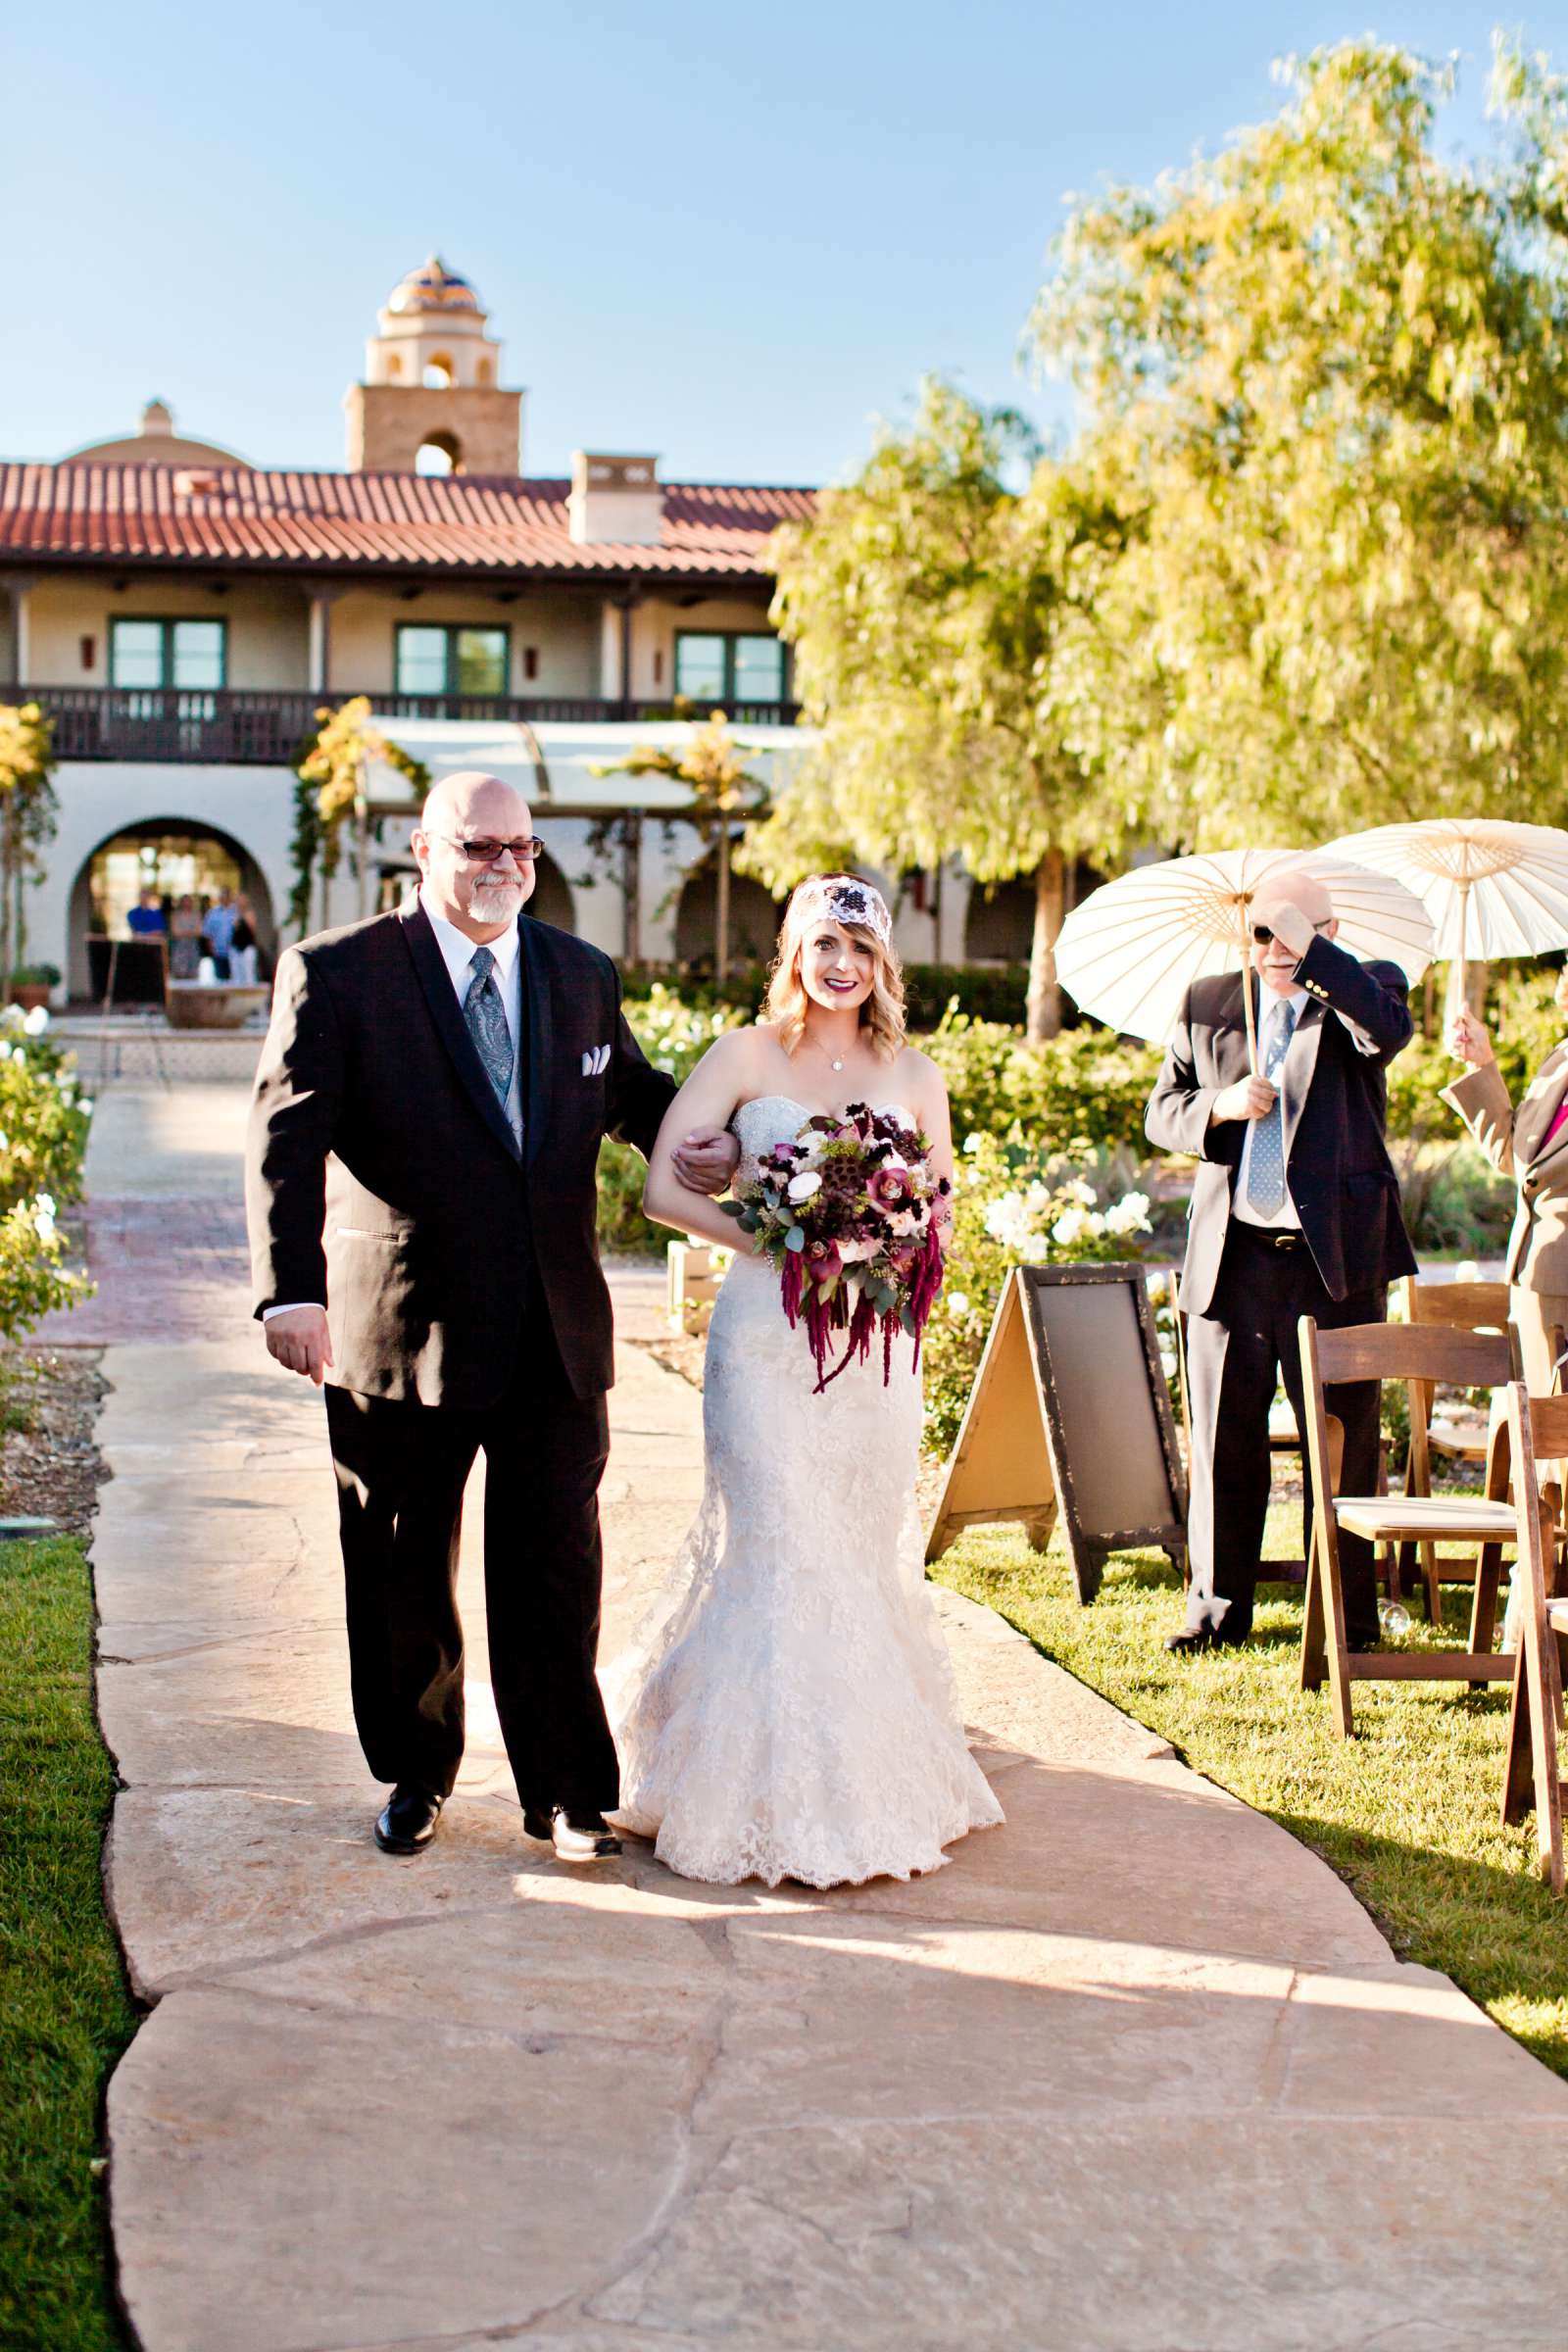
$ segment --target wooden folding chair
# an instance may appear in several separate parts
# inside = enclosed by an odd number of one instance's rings
[[[1510,1678],[1513,1661],[1493,1651],[1501,1547],[1516,1541],[1515,1513],[1505,1499],[1506,1466],[1498,1449],[1490,1467],[1487,1497],[1336,1494],[1324,1387],[1342,1383],[1430,1380],[1459,1386],[1501,1387],[1512,1377],[1513,1355],[1506,1334],[1375,1323],[1321,1331],[1312,1317],[1301,1317],[1299,1327],[1314,1511],[1303,1626],[1301,1683],[1309,1690],[1331,1683],[1335,1728],[1345,1737],[1353,1730],[1350,1688],[1353,1680],[1446,1680],[1480,1684]],[[1449,1538],[1467,1542],[1477,1550],[1469,1650],[1350,1654],[1347,1642],[1339,1548],[1341,1528],[1374,1543],[1417,1544]]]
[[[1425,1281],[1412,1276],[1403,1278],[1396,1290],[1408,1325],[1505,1333],[1512,1339],[1512,1379],[1523,1377],[1517,1337],[1510,1319],[1509,1286],[1499,1282],[1467,1283]],[[1405,1494],[1427,1496],[1432,1494],[1432,1456],[1487,1464],[1494,1433],[1456,1422],[1437,1401],[1438,1382],[1412,1380],[1406,1384],[1410,1434],[1404,1480]],[[1418,1547],[1427,1617],[1432,1624],[1441,1622],[1441,1583],[1475,1580],[1476,1562],[1470,1555],[1440,1554],[1436,1544],[1428,1542],[1417,1547],[1400,1546],[1395,1575],[1401,1581]]]
[[[1563,1642],[1568,1636],[1568,1598],[1552,1590],[1556,1548],[1553,1500],[1540,1490],[1538,1463],[1568,1455],[1568,1396],[1531,1397],[1521,1382],[1513,1382],[1507,1391],[1507,1428],[1514,1466],[1519,1572],[1524,1582],[1524,1625],[1514,1660],[1513,1692],[1501,1812],[1504,1825],[1519,1820],[1535,1805],[1540,1865],[1557,1894],[1565,1892],[1562,1776],[1559,1754],[1559,1734],[1563,1711]]]

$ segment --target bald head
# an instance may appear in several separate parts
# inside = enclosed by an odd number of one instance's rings
[[[483,771],[461,771],[441,778],[428,795],[411,842],[421,872],[421,894],[436,912],[477,942],[488,942],[514,923],[534,886],[531,816],[527,802],[515,788]],[[491,844],[499,845],[499,855],[485,856]],[[524,844],[520,852],[504,845]]]
[[[1296,906],[1311,924],[1326,923],[1333,919],[1333,905],[1328,891],[1319,879],[1301,869],[1287,868],[1265,879],[1254,896],[1251,908],[1253,919],[1261,923],[1268,920],[1267,908],[1285,903]]]
[[[525,799],[516,789],[483,770],[454,772],[435,783],[426,798],[420,816],[420,830],[460,833],[465,837],[519,838],[530,832],[530,812]]]
[[[1333,939],[1338,929],[1329,893],[1320,880],[1298,868],[1287,868],[1268,875],[1253,897],[1247,915],[1253,934],[1250,956],[1263,984],[1282,996],[1294,993],[1300,984],[1297,977],[1299,961],[1315,933]],[[1259,929],[1271,934],[1261,942],[1254,935]]]

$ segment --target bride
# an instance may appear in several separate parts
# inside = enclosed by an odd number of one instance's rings
[[[710,1883],[795,1880],[817,1887],[936,1870],[954,1839],[1004,1815],[963,1740],[951,1665],[924,1577],[914,1491],[922,1397],[907,1340],[896,1347],[887,1388],[880,1346],[820,1394],[805,1329],[788,1326],[775,1274],[728,1215],[684,1189],[671,1164],[674,1144],[695,1125],[732,1126],[741,1146],[736,1190],[755,1178],[760,1155],[795,1136],[808,1117],[860,1102],[901,1110],[930,1138],[937,1171],[952,1176],[947,1092],[933,1062],[904,1043],[904,991],[885,901],[858,877],[830,873],[800,885],[785,915],[763,1019],[714,1041],[665,1116],[648,1176],[644,1202],[651,1218],[739,1250],[713,1308],[705,1362],[705,1498],[672,1576],[635,1642],[604,1679],[623,1769],[620,1819],[679,1874]]]

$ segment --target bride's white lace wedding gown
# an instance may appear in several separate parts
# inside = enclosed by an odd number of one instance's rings
[[[718,1294],[710,1326],[705,1382],[706,1487],[701,1509],[668,1582],[631,1645],[603,1677],[622,1768],[621,1823],[657,1840],[657,1853],[680,1875],[715,1883],[794,1880],[817,1886],[936,1870],[949,1843],[1004,1815],[963,1740],[952,1668],[925,1580],[914,1488],[922,1402],[907,1340],[895,1345],[891,1386],[883,1388],[881,1346],[819,1395],[805,1331],[787,1326],[773,1270],[762,1259],[737,1257]],[[743,1151],[737,1183],[755,1176],[759,1155],[798,1133],[810,1107],[778,1095],[744,1103],[733,1122]]]

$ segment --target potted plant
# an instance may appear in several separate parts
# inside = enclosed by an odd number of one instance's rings
[[[60,983],[62,975],[58,968],[46,962],[18,965],[10,971],[7,983],[7,998],[9,1002],[27,1009],[48,1005],[52,990]]]

